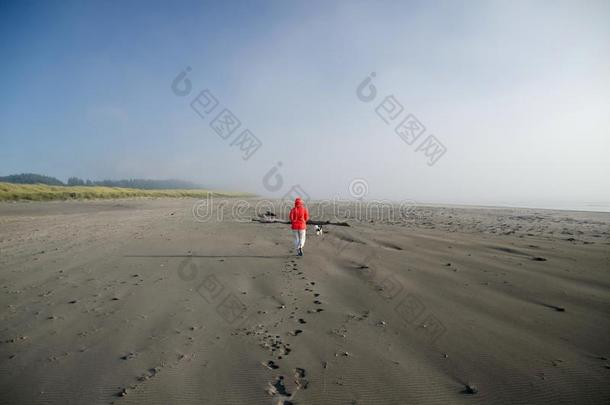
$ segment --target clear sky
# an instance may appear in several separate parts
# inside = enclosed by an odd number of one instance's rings
[[[0,175],[32,171],[61,178],[180,178],[219,188],[245,190],[279,198],[297,183],[314,198],[350,197],[348,190],[353,178],[367,181],[367,198],[410,199],[422,202],[537,205],[542,206],[610,204],[610,1],[229,1],[225,2],[149,1],[4,1],[0,8]],[[230,108],[242,125],[225,141],[209,125],[222,108]],[[405,115],[414,114],[426,130],[411,146],[393,131]],[[248,128],[263,144],[247,161],[232,142],[244,129]],[[219,100],[218,108],[202,119],[189,104],[205,88]],[[387,125],[376,112],[377,106],[391,94],[405,110]],[[189,65],[192,91],[184,97],[172,92],[172,80]],[[431,134],[447,149],[433,165],[420,147]],[[357,86],[373,71],[376,98],[368,103],[357,97]],[[276,190],[264,185],[264,176],[278,163],[283,185]]]

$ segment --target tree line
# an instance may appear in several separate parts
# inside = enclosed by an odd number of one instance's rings
[[[42,184],[60,186],[98,186],[127,188],[144,189],[199,189],[203,186],[192,182],[173,179],[165,180],[143,179],[104,180],[97,180],[83,179],[76,177],[70,177],[66,183],[54,177],[47,176],[31,173],[24,173],[0,177],[0,182],[20,184]]]

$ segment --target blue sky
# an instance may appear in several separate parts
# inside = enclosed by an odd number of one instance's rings
[[[85,178],[182,178],[215,187],[246,190],[280,197],[290,185],[299,184],[313,197],[349,196],[348,186],[354,178],[367,180],[369,197],[452,203],[552,205],[609,202],[610,140],[610,3],[602,1],[463,2],[351,1],[146,2],[90,1],[5,1],[0,4],[0,158],[0,175],[33,171],[65,179],[73,175]],[[230,142],[220,138],[189,106],[191,99],[206,88],[264,143],[247,162]],[[434,134],[448,151],[432,166],[416,145],[407,145],[375,114],[375,108],[386,95],[392,95],[427,127],[425,136]],[[356,98],[356,87],[373,71],[380,97],[370,104]],[[170,90],[173,79],[189,65],[193,93],[179,98]],[[279,160],[285,187],[270,193],[261,180]]]

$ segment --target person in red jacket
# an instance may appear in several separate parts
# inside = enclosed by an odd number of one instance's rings
[[[294,206],[291,210],[289,216],[291,223],[291,228],[293,232],[296,251],[298,256],[303,256],[303,248],[306,238],[307,221],[309,220],[309,213],[307,208],[305,207],[301,198],[296,198],[295,201]]]

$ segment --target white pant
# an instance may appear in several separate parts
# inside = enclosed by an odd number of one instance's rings
[[[306,230],[293,230],[294,240],[295,247],[296,249],[303,248],[304,245],[306,240]]]

